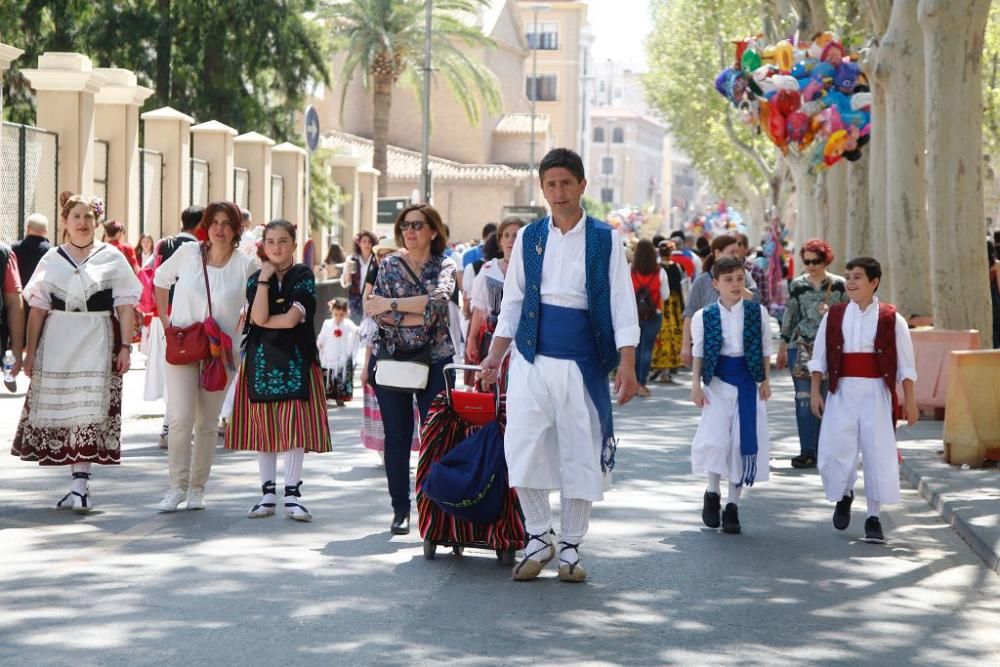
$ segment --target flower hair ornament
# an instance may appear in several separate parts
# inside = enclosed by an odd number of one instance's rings
[[[83,204],[90,207],[94,211],[95,219],[99,221],[103,219],[106,211],[104,201],[99,197],[80,194],[75,194],[69,191],[65,191],[60,194],[59,200],[62,218],[68,217],[69,211],[78,204]]]

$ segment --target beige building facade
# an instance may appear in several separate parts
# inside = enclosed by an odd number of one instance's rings
[[[587,170],[590,196],[600,201],[618,206],[629,205],[662,209],[664,205],[664,151],[666,128],[662,123],[650,117],[624,108],[600,107],[592,110],[590,115],[591,139]]]

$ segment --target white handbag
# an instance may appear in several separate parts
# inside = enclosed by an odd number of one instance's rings
[[[409,393],[423,390],[427,386],[430,368],[429,363],[422,361],[386,358],[377,360],[375,371],[376,384],[381,388],[389,390]]]

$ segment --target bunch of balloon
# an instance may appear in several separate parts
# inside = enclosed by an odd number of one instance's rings
[[[848,52],[833,32],[824,32],[811,42],[800,41],[797,36],[771,45],[763,45],[760,36],[737,41],[735,63],[721,72],[715,80],[715,89],[737,108],[744,123],[764,134],[786,155],[791,151],[805,156],[812,171],[830,167],[842,159],[858,160],[870,137],[871,121],[871,93],[865,77],[858,65],[859,55]]]

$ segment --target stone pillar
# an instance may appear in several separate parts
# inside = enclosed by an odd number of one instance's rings
[[[209,168],[209,201],[234,201],[234,183],[233,179],[234,159],[234,138],[239,134],[236,130],[220,122],[212,120],[191,127],[193,157],[207,161]]]
[[[248,207],[255,223],[265,223],[272,218],[270,214],[272,161],[271,154],[275,141],[256,132],[249,132],[234,138],[234,166],[246,169],[249,173],[249,188]]]
[[[285,142],[272,148],[272,174],[283,177],[284,187],[281,216],[298,225],[298,235],[297,260],[301,261],[306,240],[311,236],[306,214],[305,187],[307,151],[290,143]]]
[[[144,148],[160,152],[163,156],[164,167],[163,174],[163,223],[162,236],[174,235],[180,231],[180,214],[190,203],[190,130],[193,118],[168,106],[141,114],[141,118],[145,122]]]
[[[79,53],[46,52],[39,57],[37,69],[22,69],[22,73],[36,92],[36,121],[39,126],[59,134],[58,191],[91,194],[93,189],[94,127],[95,95],[99,92],[104,78],[93,71],[90,59]]]
[[[343,225],[341,237],[338,241],[344,248],[349,248],[354,235],[361,230],[361,193],[360,172],[362,159],[354,155],[338,154],[331,157],[328,162],[332,172],[332,178],[342,190],[345,200],[343,208]]]
[[[374,232],[377,218],[378,179],[379,171],[369,167],[361,167],[359,171],[360,210],[358,231],[366,230]]]
[[[126,226],[127,239],[131,243],[137,242],[140,233],[139,206],[139,109],[148,97],[153,93],[152,89],[137,85],[136,75],[129,70],[114,68],[100,68],[93,70],[104,78],[104,84],[96,96],[95,131],[96,138],[108,142],[108,160],[107,217],[120,219]]]
[[[24,51],[14,47],[0,42],[0,79],[12,62],[18,58]],[[0,118],[2,118],[3,106],[3,100],[2,89],[0,89]]]

